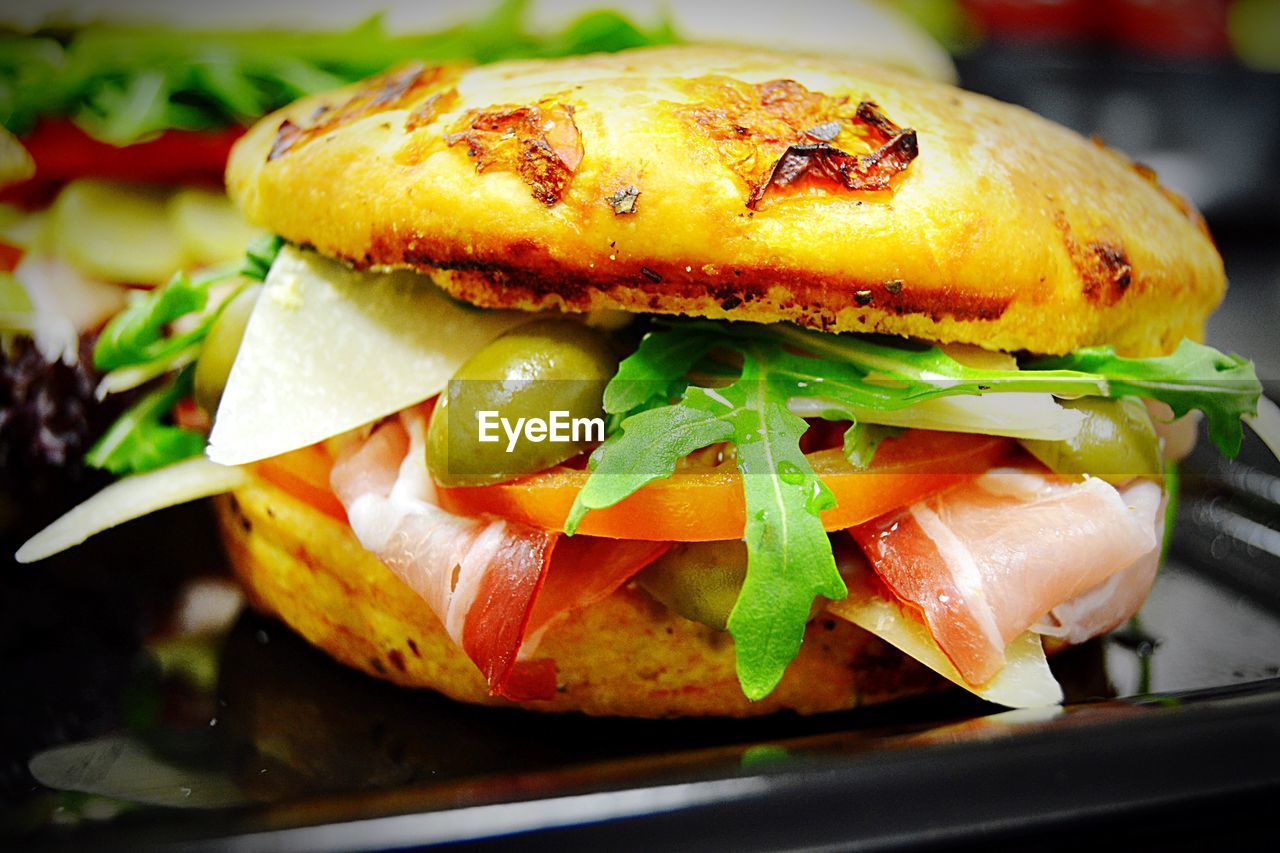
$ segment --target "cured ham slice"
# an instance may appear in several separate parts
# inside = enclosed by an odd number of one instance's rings
[[[552,660],[527,660],[535,643],[525,642],[532,627],[540,632],[565,613],[610,594],[666,549],[665,543],[601,541],[583,537],[556,548],[561,534],[489,517],[456,516],[436,506],[436,489],[425,465],[425,410],[411,409],[378,427],[369,437],[342,450],[333,468],[330,481],[358,539],[429,605],[449,635],[483,673],[493,694],[518,701],[554,698],[555,670]]]
[[[1055,607],[1030,630],[1043,635],[1056,637],[1074,645],[1115,629],[1137,613],[1149,594],[1160,564],[1161,549],[1156,547],[1125,569],[1115,574],[1094,588]],[[1162,541],[1164,530],[1164,502],[1161,500],[1156,516],[1156,541]],[[1145,499],[1145,495],[1134,495],[1134,485],[1122,491],[1125,496]]]
[[[975,685],[987,683],[1004,665],[1007,644],[1059,606],[1078,599],[1117,576],[1127,596],[1122,609],[1141,603],[1154,569],[1138,561],[1157,558],[1161,489],[1154,482],[1136,481],[1120,491],[1100,479],[1068,480],[1032,468],[999,468],[947,492],[850,530],[883,581],[901,601],[920,614],[937,642],[966,680]],[[1110,622],[1115,614],[1097,614],[1071,636]],[[1060,611],[1070,624],[1079,615]],[[1080,611],[1098,611],[1097,601]]]

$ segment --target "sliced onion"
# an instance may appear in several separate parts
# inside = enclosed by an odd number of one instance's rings
[[[931,399],[899,410],[885,410],[843,406],[861,422],[889,426],[994,435],[1025,439],[1066,440],[1075,436],[1084,421],[1083,413],[1061,407],[1050,393],[1010,392],[971,396],[956,396]],[[817,416],[834,408],[831,404],[816,398],[794,398],[789,406],[792,412],[803,417]]]

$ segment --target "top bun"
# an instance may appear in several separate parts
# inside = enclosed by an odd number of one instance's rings
[[[360,267],[419,269],[456,297],[484,306],[581,311],[608,308],[766,322],[789,321],[830,331],[878,332],[1053,355],[1100,343],[1137,357],[1169,352],[1183,336],[1197,339],[1226,286],[1222,262],[1198,214],[1139,165],[1032,113],[951,87],[849,63],[734,49],[666,47],[558,60],[509,62],[471,68],[409,65],[343,90],[302,100],[260,121],[234,148],[227,171],[230,193],[254,224]]]

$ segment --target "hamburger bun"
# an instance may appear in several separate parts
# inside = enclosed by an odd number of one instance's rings
[[[735,677],[734,649],[730,636],[676,615],[637,588],[623,587],[606,599],[572,613],[548,629],[534,657],[554,658],[557,666],[557,694],[554,700],[525,703],[532,710],[638,717],[711,716],[743,717],[768,714],[787,709],[804,714],[846,709],[945,688],[948,683],[876,637],[839,618],[820,617],[810,624],[802,646],[776,690],[763,700],[748,702]],[[501,706],[514,704],[490,695],[482,674],[448,636],[424,601],[360,544],[348,526],[254,476],[248,485],[216,501],[216,510],[230,562],[254,608],[280,618],[311,643],[344,664],[407,687],[430,688],[463,702]]]
[[[412,268],[428,274],[450,294],[484,307],[677,313],[762,322],[792,321],[828,331],[876,332],[1054,355],[1105,343],[1132,357],[1165,353],[1185,336],[1196,339],[1226,287],[1222,262],[1197,213],[1144,170],[1107,148],[1021,109],[947,86],[844,62],[720,48],[665,47],[570,59],[510,62],[472,68],[408,66],[346,89],[300,101],[260,122],[236,146],[228,166],[229,192],[254,224],[362,268]],[[907,158],[910,129],[919,155],[876,189],[846,189],[809,171],[786,186],[769,178],[791,144],[866,155],[880,144],[870,121],[857,119],[863,101],[898,131],[896,153]]]

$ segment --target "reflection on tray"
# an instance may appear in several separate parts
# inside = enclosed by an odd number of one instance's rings
[[[172,678],[156,678],[157,668],[145,668],[127,690],[131,703],[156,712],[132,715],[131,731],[45,750],[31,759],[31,773],[46,787],[135,804],[170,807],[211,808],[259,802],[291,802],[314,796],[519,774],[626,759],[706,761],[709,757],[731,769],[789,757],[817,738],[827,742],[836,732],[845,749],[869,750],[916,738],[949,737],[949,732],[1014,726],[1044,719],[1045,714],[981,716],[996,709],[960,691],[812,718],[791,715],[743,721],[703,720],[647,721],[548,715],[462,705],[429,692],[402,690],[339,666],[276,623],[245,612],[223,641],[187,642],[176,668],[171,643],[162,646]],[[1059,655],[1054,667],[1072,700],[1109,696],[1102,643],[1095,642]],[[76,802],[75,810],[85,817],[114,816],[122,806]],[[195,682],[216,656],[220,675],[202,694]]]
[[[269,804],[292,815],[281,820],[307,822],[307,804],[341,795],[346,802],[376,799],[376,810],[450,805],[539,792],[551,784],[595,789],[681,769],[731,775],[785,762],[959,741],[999,739],[1047,727],[1143,712],[1137,703],[1104,701],[1147,693],[1204,689],[1276,676],[1280,628],[1272,612],[1175,558],[1168,562],[1138,622],[1104,639],[1058,653],[1051,663],[1067,694],[1068,709],[1058,713],[1004,713],[959,690],[842,713],[806,718],[790,715],[743,721],[706,720],[648,721],[555,716],[461,705],[425,691],[407,691],[363,676],[333,662],[276,622],[245,612],[225,634],[168,635],[149,641],[126,680],[96,702],[120,707],[101,714],[109,724],[88,730],[89,739],[48,747],[30,759],[29,772],[48,790],[25,803],[16,820],[20,828],[103,820],[138,808],[206,808]],[[207,515],[193,511],[157,520],[157,562],[170,552],[159,544],[171,536],[188,542],[206,532]],[[1197,498],[1205,489],[1192,481],[1181,525],[1194,530]],[[111,561],[85,560],[76,572],[119,572]],[[129,650],[102,648],[99,653],[119,656]]]

